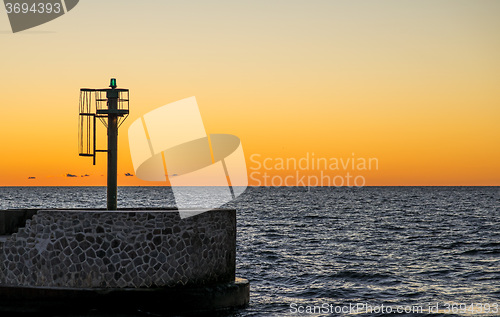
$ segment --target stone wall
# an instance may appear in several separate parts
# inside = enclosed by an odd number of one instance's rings
[[[235,282],[236,226],[235,210],[214,210],[181,220],[177,211],[151,210],[144,211],[40,210],[17,233],[10,236],[0,248],[0,285],[90,288],[137,288],[188,285],[205,285],[218,283]]]

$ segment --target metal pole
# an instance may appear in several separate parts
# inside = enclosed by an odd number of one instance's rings
[[[107,91],[107,99],[109,113],[108,114],[108,149],[107,151],[108,155],[107,178],[107,210],[117,210],[117,157],[118,119],[117,113],[112,111],[117,110],[118,104],[118,91],[115,90],[116,86],[110,86],[113,88]]]

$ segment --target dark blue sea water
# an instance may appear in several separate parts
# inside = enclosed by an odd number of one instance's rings
[[[375,187],[353,188],[266,188],[250,188],[234,201],[224,206],[237,209],[238,226],[237,245],[237,276],[247,278],[251,284],[251,305],[243,310],[222,314],[228,316],[395,316],[398,309],[418,311],[422,313],[398,314],[406,316],[500,316],[500,189],[496,187]],[[0,209],[13,208],[42,208],[105,207],[106,190],[102,187],[50,187],[46,188],[0,188]],[[119,192],[119,207],[158,207],[173,206],[173,196],[167,187],[120,187]],[[146,312],[133,312],[139,316],[150,315]],[[300,314],[295,312],[309,310],[312,314]]]

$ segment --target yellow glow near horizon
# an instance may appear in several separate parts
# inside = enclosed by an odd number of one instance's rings
[[[106,88],[110,77],[118,78],[118,87],[130,88],[130,116],[119,130],[119,185],[163,185],[142,181],[125,173],[134,174],[128,147],[127,130],[131,122],[157,107],[190,96],[196,96],[207,133],[232,133],[241,138],[250,174],[253,166],[250,157],[257,153],[262,158],[301,158],[312,152],[316,157],[339,158],[353,156],[379,159],[377,171],[359,171],[366,179],[366,185],[500,185],[500,89],[500,40],[498,36],[500,5],[498,1],[319,1],[176,2],[87,0],[64,16],[30,31],[11,34],[5,12],[0,13],[0,39],[2,50],[0,62],[0,133],[1,137],[0,186],[69,186],[106,185],[106,154],[99,154],[96,167],[89,158],[79,157],[77,151],[77,117],[79,88]],[[282,177],[294,175],[295,171],[272,170],[267,172]],[[99,146],[106,147],[105,130],[100,127]],[[305,175],[314,175],[319,171],[304,171]]]

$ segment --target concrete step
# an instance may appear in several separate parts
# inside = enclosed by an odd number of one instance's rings
[[[4,242],[11,236],[9,235],[0,235],[0,244],[6,243]]]

